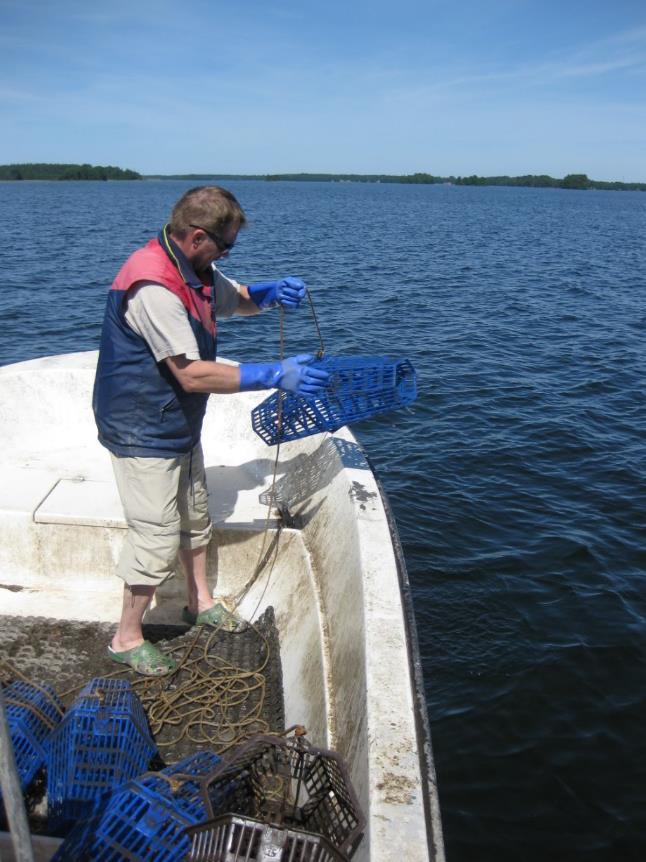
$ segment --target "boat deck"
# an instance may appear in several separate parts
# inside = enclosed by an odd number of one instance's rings
[[[4,617],[0,637],[0,678],[7,681],[18,677],[37,685],[51,684],[67,709],[84,685],[95,677],[127,678],[141,698],[148,716],[153,737],[165,765],[171,765],[183,757],[206,748],[221,754],[238,738],[256,733],[283,732],[285,723],[279,645],[273,610],[269,609],[245,632],[233,634],[202,627],[190,629],[186,626],[145,625],[144,635],[182,663],[179,671],[164,679],[143,678],[127,668],[115,664],[107,655],[106,649],[115,628],[111,624],[29,617]],[[167,704],[172,697],[172,710]]]
[[[51,685],[67,709],[85,684],[95,677],[128,679],[141,699],[158,752],[150,767],[156,769],[170,765],[189,755],[206,749],[223,754],[240,740],[256,733],[281,732],[285,729],[281,663],[277,630],[272,607],[268,609],[254,624],[243,632],[233,634],[201,627],[144,625],[144,635],[182,662],[179,671],[163,679],[146,679],[116,665],[105,653],[114,629],[113,624],[67,621],[37,617],[3,617],[0,632],[0,680],[5,683],[20,678],[37,685]],[[25,798],[30,831],[43,842],[37,857],[48,860],[65,832],[53,832],[46,815],[46,787],[42,770],[32,782]],[[0,834],[1,859],[12,858],[9,842]],[[0,829],[7,829],[0,814]]]

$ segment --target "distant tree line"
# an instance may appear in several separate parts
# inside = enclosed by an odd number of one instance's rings
[[[426,173],[416,173],[408,175],[369,175],[347,174],[301,174],[280,174],[268,175],[264,178],[269,181],[289,180],[294,181],[366,182],[424,184],[443,184],[489,186],[509,186],[575,189],[637,190],[646,192],[646,183],[634,183],[599,181],[589,179],[586,174],[568,174],[562,180],[545,175],[500,176],[482,177],[475,175],[441,177]]]
[[[268,181],[279,181],[283,180],[300,181],[312,181],[382,183],[405,183],[422,184],[443,183],[445,179],[425,173],[417,173],[409,175],[358,174],[333,174],[299,173],[297,174],[279,174],[265,175],[264,179]]]
[[[405,175],[305,173],[283,174],[183,174],[143,176],[137,172],[112,166],[94,166],[87,164],[29,164],[0,165],[0,180],[100,180],[179,179],[200,182],[222,180],[262,180],[272,182],[278,181],[391,183],[408,184],[444,184],[486,186],[503,186],[581,189],[631,190],[646,191],[646,183],[596,181],[591,179],[585,174],[568,174],[562,179],[554,178],[547,175],[497,176],[482,177],[477,175],[444,177],[421,172]]]
[[[0,180],[125,180],[142,179],[141,175],[134,171],[111,166],[93,166],[89,164],[65,164],[30,163],[20,164],[0,165]]]
[[[568,174],[562,179],[556,179],[546,175],[526,175],[515,177],[505,176],[483,177],[476,176],[449,178],[454,183],[460,185],[488,185],[561,188],[570,189],[584,189],[631,190],[646,191],[646,183],[628,183],[617,181],[612,182],[591,180],[586,174]]]

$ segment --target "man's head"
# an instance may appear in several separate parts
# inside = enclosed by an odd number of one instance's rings
[[[235,242],[238,230],[246,224],[246,217],[235,196],[227,190],[217,186],[204,186],[191,189],[184,194],[176,204],[171,214],[170,233],[191,261],[197,271],[206,267],[211,261],[226,255]]]

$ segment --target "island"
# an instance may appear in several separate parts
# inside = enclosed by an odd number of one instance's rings
[[[0,180],[105,180],[142,180],[142,175],[132,170],[111,166],[95,166],[88,164],[25,163],[19,164],[0,165]]]

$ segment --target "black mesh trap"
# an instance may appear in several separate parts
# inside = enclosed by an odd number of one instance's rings
[[[209,820],[187,831],[193,842],[189,862],[264,862],[271,859],[280,862],[315,862],[346,860],[352,856],[361,838],[365,822],[344,763],[335,752],[314,748],[301,737],[287,738],[260,735],[231,752],[213,772],[201,779],[202,793]]]

